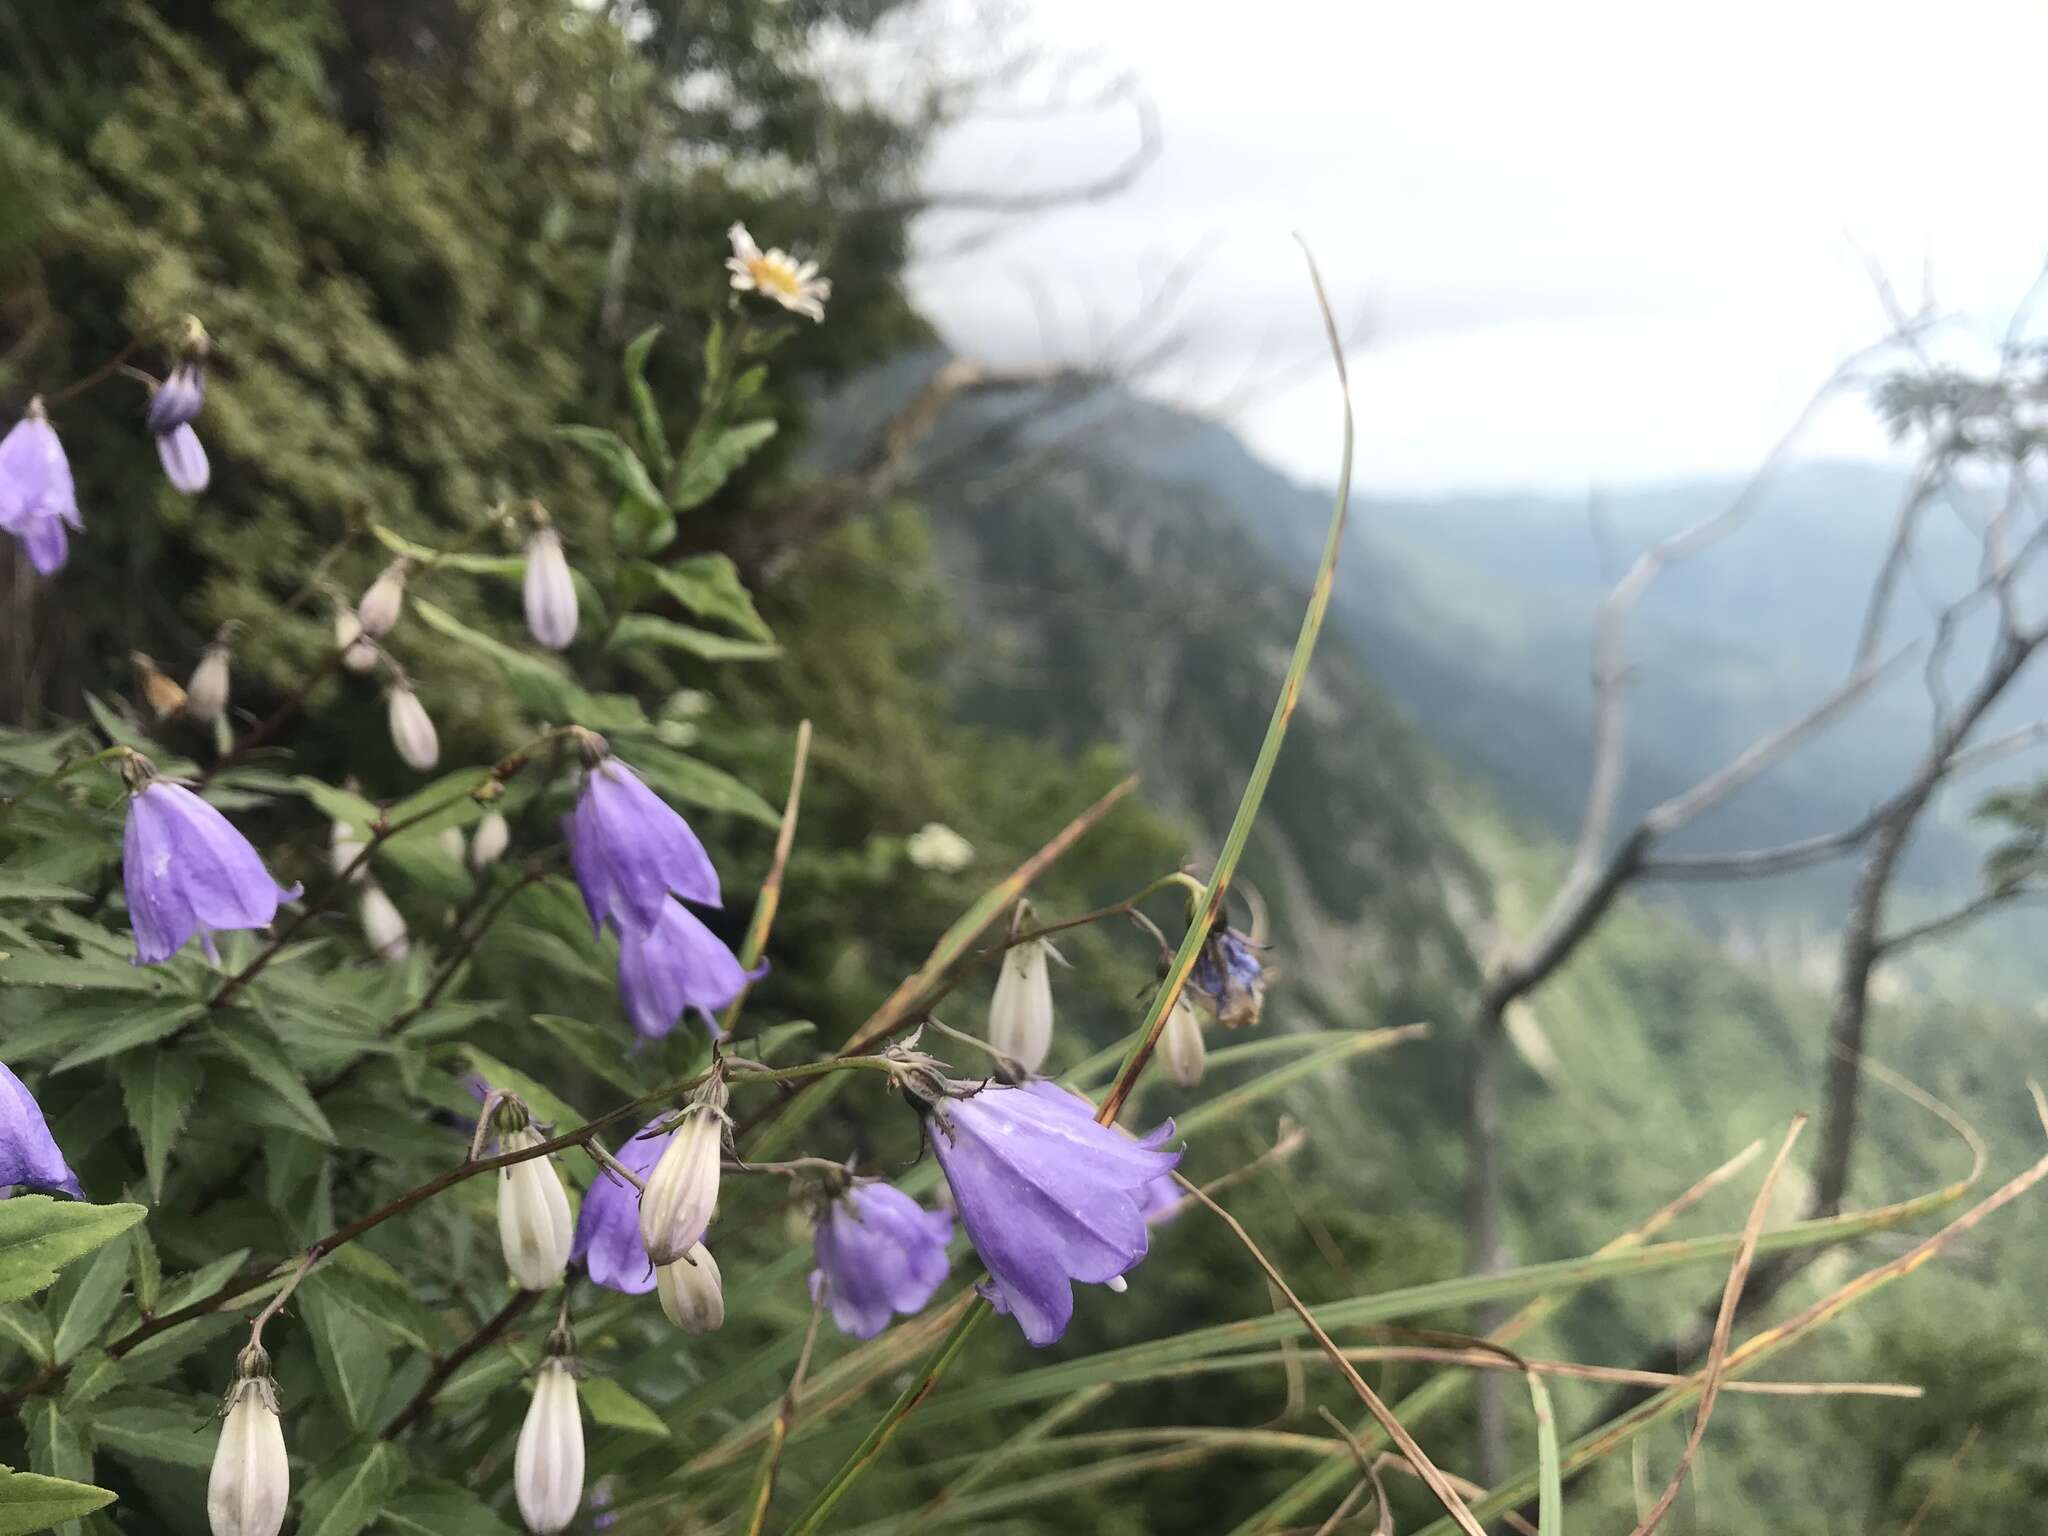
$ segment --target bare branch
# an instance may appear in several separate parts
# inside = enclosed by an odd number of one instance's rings
[[[1876,953],[1887,958],[1914,944],[1966,925],[1987,912],[2016,901],[2037,899],[2047,893],[2040,888],[2015,881],[1988,888],[1946,913],[1895,933],[1879,937],[1875,942]]]
[[[1757,878],[1797,870],[1846,855],[1870,837],[1882,820],[1881,810],[1841,831],[1772,847],[1718,854],[1645,859],[1637,872],[1645,880],[1679,881]]]
[[[2022,752],[2048,739],[2048,720],[2042,720],[1966,749],[1952,753],[1947,762],[1947,773],[1950,778],[1986,767]]]

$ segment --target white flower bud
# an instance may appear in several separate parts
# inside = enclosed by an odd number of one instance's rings
[[[906,840],[906,853],[911,863],[918,868],[944,873],[956,873],[968,866],[974,858],[974,847],[960,834],[942,823],[928,822]]]
[[[479,873],[503,856],[509,845],[509,825],[502,814],[494,810],[486,813],[476,826],[469,845],[468,856],[471,867]]]
[[[1200,1021],[1183,990],[1168,1016],[1157,1043],[1157,1055],[1169,1079],[1183,1089],[1193,1089],[1201,1082],[1206,1066],[1206,1048]]]
[[[449,827],[444,829],[437,835],[437,843],[442,853],[458,865],[463,865],[466,857],[466,844],[460,828]]]
[[[438,761],[439,749],[437,732],[432,721],[410,686],[401,681],[391,689],[388,716],[393,744],[402,760],[416,771],[424,772],[432,769]]]
[[[692,1106],[650,1175],[640,1201],[640,1229],[650,1260],[658,1267],[673,1264],[701,1242],[714,1212],[718,1196],[724,1128],[721,1099],[715,1106],[702,1102]]]
[[[342,652],[342,662],[348,670],[359,673],[368,672],[377,666],[379,658],[378,649],[364,637],[364,629],[356,614],[347,608],[337,610],[335,625],[335,644]]]
[[[401,559],[393,562],[377,577],[356,606],[356,614],[363,632],[373,638],[381,638],[395,626],[401,614],[405,588],[406,562]]]
[[[210,722],[224,715],[229,698],[230,682],[229,652],[225,646],[216,644],[208,647],[192,674],[186,689],[185,713],[192,719],[203,722]]]
[[[558,533],[551,527],[543,527],[534,534],[527,547],[523,592],[526,617],[530,632],[541,645],[553,650],[563,650],[574,640],[578,623],[578,602],[573,579]]]
[[[207,1508],[212,1536],[278,1536],[289,1502],[289,1468],[274,1385],[266,1373],[240,1376],[231,1387],[208,1483]],[[260,1370],[267,1371],[267,1358],[255,1351]]]
[[[1053,1008],[1047,960],[1049,946],[1041,940],[1031,940],[1008,949],[993,995],[989,1016],[989,1040],[996,1050],[1013,1059],[1028,1072],[1038,1072],[1049,1052],[1053,1026]]]
[[[532,1400],[518,1439],[514,1471],[517,1504],[528,1530],[545,1536],[565,1529],[573,1520],[582,1499],[585,1464],[584,1439],[575,1378],[569,1361],[554,1355],[541,1363]]]
[[[657,1289],[662,1310],[673,1324],[691,1334],[714,1332],[722,1326],[725,1314],[720,1270],[708,1250],[700,1241],[690,1249],[683,1259],[656,1267]]]
[[[357,865],[356,861],[368,844],[359,838],[350,824],[337,822],[332,826],[330,859],[336,877],[348,874],[350,879],[357,882],[367,880],[368,864]]]
[[[409,933],[403,917],[386,893],[374,883],[365,885],[361,898],[359,915],[365,937],[373,952],[381,959],[392,961],[404,959],[409,951]]]
[[[573,1221],[567,1194],[549,1155],[530,1159],[499,1169],[498,1222],[506,1262],[516,1283],[524,1290],[546,1290],[561,1280],[568,1264],[573,1238]],[[500,1135],[500,1149],[505,1153],[523,1151],[540,1144],[544,1138],[529,1125]],[[577,1478],[580,1487],[580,1433]]]

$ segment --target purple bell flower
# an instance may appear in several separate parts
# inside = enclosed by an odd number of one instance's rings
[[[619,986],[628,1017],[642,1038],[662,1038],[674,1028],[686,1009],[695,1008],[714,1038],[722,1035],[713,1013],[731,1003],[749,983],[760,978],[769,969],[765,961],[751,971],[744,969],[736,956],[705,924],[679,902],[669,898],[655,927],[643,933],[628,926],[620,929]]]
[[[1041,1348],[1061,1338],[1073,1314],[1072,1281],[1108,1285],[1139,1264],[1148,1250],[1148,1233],[1143,1211],[1148,1187],[1178,1163],[1180,1152],[1159,1150],[1174,1131],[1170,1121],[1140,1140],[1094,1122],[1087,1102],[1049,1082],[1022,1087],[989,1086],[967,1096],[942,1098],[927,1110],[926,1132],[969,1238],[992,1277],[982,1292],[999,1310],[1015,1316],[1028,1342]]]
[[[190,424],[183,424],[156,438],[159,457],[167,477],[175,489],[186,495],[196,495],[204,491],[210,482],[210,465],[204,448]]]
[[[126,895],[137,943],[136,964],[155,964],[173,957],[196,932],[209,958],[218,961],[214,932],[267,927],[273,920],[279,903],[299,897],[302,886],[279,887],[252,846],[221,813],[187,788],[155,779],[146,783],[132,796],[124,838],[123,861]]]
[[[1262,1010],[1266,978],[1258,947],[1237,930],[1223,929],[1212,933],[1203,947],[1190,974],[1188,986],[1226,1029],[1257,1023]]]
[[[160,437],[195,420],[202,410],[205,396],[205,379],[203,367],[197,361],[185,361],[174,366],[164,381],[153,393],[146,410],[145,424],[151,433]]]
[[[38,400],[32,400],[23,418],[0,441],[0,527],[21,539],[34,569],[47,576],[62,568],[68,557],[67,529],[82,530],[72,475],[63,449]]]
[[[856,1184],[832,1202],[816,1229],[815,1249],[818,1266],[808,1279],[814,1302],[822,1295],[841,1331],[857,1339],[871,1339],[887,1328],[894,1313],[911,1315],[925,1307],[950,1272],[946,1251],[953,1224],[950,1212],[926,1210],[907,1193],[886,1184]]]
[[[61,1192],[82,1200],[82,1188],[52,1136],[40,1106],[25,1085],[4,1063],[0,1063],[0,1189],[15,1187],[47,1193]]]
[[[639,779],[632,769],[607,754],[592,763],[568,827],[572,868],[596,932],[608,918],[623,932],[648,932],[661,924],[670,894],[714,909],[722,905],[718,878],[704,847],[685,821]]]
[[[639,1230],[639,1191],[613,1174],[602,1172],[588,1188],[578,1216],[570,1258],[584,1264],[592,1282],[625,1294],[643,1295],[656,1289],[657,1278]],[[670,1116],[662,1114],[642,1129],[644,1133],[626,1142],[615,1154],[618,1162],[645,1181],[675,1135],[673,1131],[656,1137],[643,1134]]]

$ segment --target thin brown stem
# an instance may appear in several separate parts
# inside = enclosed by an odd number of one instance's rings
[[[421,1387],[380,1433],[379,1438],[384,1441],[395,1440],[428,1412],[434,1398],[454,1373],[476,1355],[500,1338],[533,1306],[543,1293],[519,1289],[495,1314],[459,1345],[435,1363]]]
[[[798,1358],[770,1431],[745,1536],[761,1536],[772,1500],[784,1450],[795,1421],[801,1388],[806,1374],[823,1312],[823,1295],[814,1303]]]

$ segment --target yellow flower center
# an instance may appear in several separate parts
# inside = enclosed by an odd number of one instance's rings
[[[800,286],[794,266],[762,256],[750,259],[746,263],[749,275],[760,290],[780,297],[793,298],[800,296]]]

